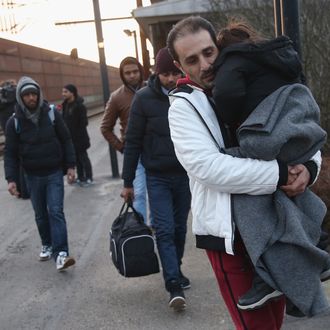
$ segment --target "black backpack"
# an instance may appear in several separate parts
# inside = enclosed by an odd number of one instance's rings
[[[115,266],[118,270],[120,274],[126,277],[136,277],[149,275],[159,272],[159,265],[157,256],[155,252],[155,242],[151,228],[144,223],[143,216],[134,209],[131,203],[124,203],[122,207],[119,215],[114,221],[111,227],[110,234],[110,255]]]

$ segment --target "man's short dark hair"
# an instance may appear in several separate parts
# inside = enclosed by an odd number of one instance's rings
[[[191,16],[184,19],[175,24],[169,33],[167,39],[167,46],[171,55],[173,59],[179,62],[178,56],[174,48],[175,41],[184,36],[188,34],[193,34],[199,32],[200,30],[204,30],[208,31],[211,37],[216,45],[216,33],[214,28],[212,24],[207,20],[199,16]]]

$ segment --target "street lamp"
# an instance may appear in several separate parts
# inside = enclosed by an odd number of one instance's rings
[[[135,48],[136,58],[139,62],[138,50],[137,45],[137,40],[136,31],[134,30],[125,29],[123,32],[128,36],[129,36],[129,37],[133,35],[134,39]]]

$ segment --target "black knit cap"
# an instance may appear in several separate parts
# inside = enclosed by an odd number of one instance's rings
[[[160,74],[170,72],[176,72],[181,73],[181,71],[174,65],[172,56],[170,54],[167,47],[163,47],[165,48],[160,49],[157,54],[155,60],[155,72],[156,74]]]
[[[77,87],[75,85],[71,84],[68,84],[63,87],[68,90],[72,93],[73,93],[75,98],[77,98],[78,94]]]

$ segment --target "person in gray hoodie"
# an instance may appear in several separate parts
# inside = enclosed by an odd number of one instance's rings
[[[40,262],[54,258],[57,270],[61,271],[75,264],[75,260],[69,254],[66,222],[63,210],[64,191],[63,170],[65,166],[68,183],[72,183],[75,176],[75,156],[72,141],[68,130],[60,114],[50,108],[47,102],[43,99],[43,95],[39,83],[28,77],[22,77],[18,83],[16,93],[17,105],[14,116],[9,119],[6,128],[6,136],[4,156],[5,177],[8,183],[8,190],[11,195],[18,196],[17,183],[19,172],[19,161],[25,172],[28,187],[42,246],[39,258]]]

